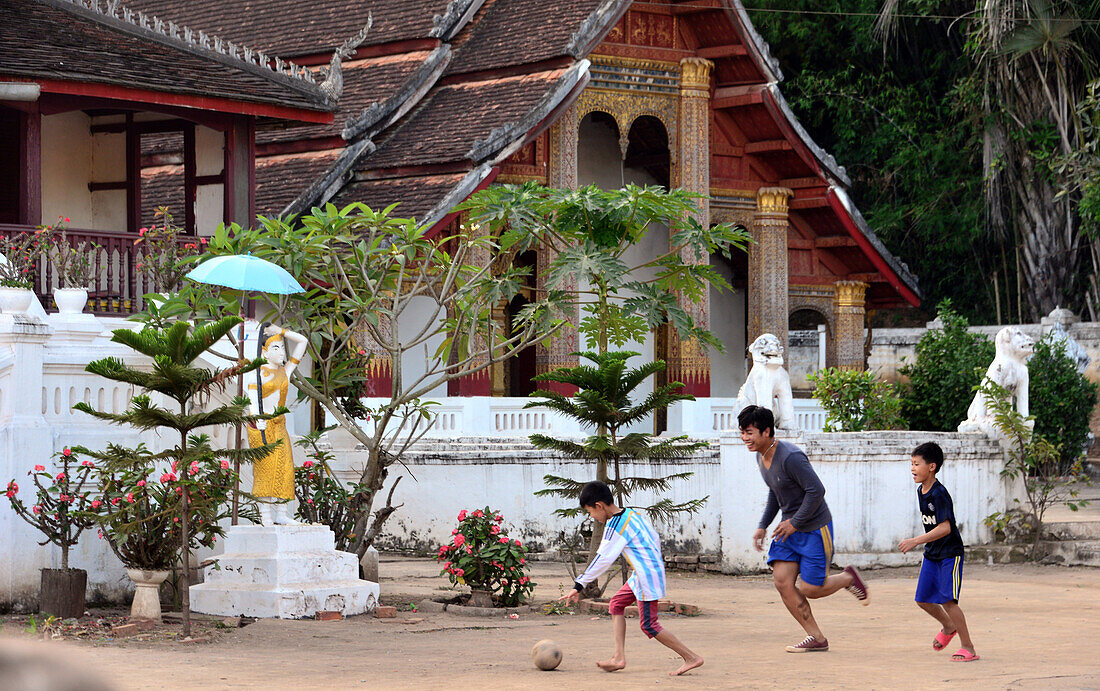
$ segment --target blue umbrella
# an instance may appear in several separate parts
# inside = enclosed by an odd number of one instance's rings
[[[287,294],[304,292],[303,288],[291,274],[276,264],[248,254],[215,257],[204,262],[189,272],[186,277],[197,282],[222,286],[243,291],[255,291],[273,294]]]
[[[253,291],[275,294],[288,294],[305,292],[303,288],[293,276],[283,268],[269,261],[248,254],[215,257],[204,262],[189,272],[186,277],[197,282],[221,286],[242,291],[241,317],[242,321],[238,330],[238,359],[244,360],[244,292]],[[232,525],[238,525],[238,515],[239,489],[235,480],[232,507]],[[242,443],[239,423],[235,435],[235,448],[240,448]],[[243,396],[243,378],[238,377],[238,396]],[[239,472],[239,461],[234,460],[234,470]],[[260,388],[259,373],[257,369],[257,388]]]

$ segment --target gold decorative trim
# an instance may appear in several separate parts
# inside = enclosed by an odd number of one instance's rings
[[[683,92],[701,92],[697,95],[704,97],[709,97],[710,85],[710,75],[715,63],[703,58],[691,57],[680,60],[681,74],[681,88]]]
[[[786,216],[789,210],[789,198],[793,196],[793,191],[788,188],[778,187],[764,187],[757,191],[757,211],[764,214],[774,214]]]
[[[680,66],[677,62],[603,55],[590,55],[589,59],[593,65],[615,67],[665,71],[675,75],[680,74]]]

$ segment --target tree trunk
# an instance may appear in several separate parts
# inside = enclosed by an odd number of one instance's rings
[[[191,633],[190,605],[189,600],[190,569],[189,562],[189,528],[188,524],[189,512],[189,496],[186,482],[181,483],[183,488],[180,523],[181,531],[181,558],[182,566],[180,580],[180,593],[182,616],[182,634],[184,638],[190,637]],[[181,431],[180,475],[185,481],[188,477],[189,469],[186,463],[186,452],[187,446],[186,431]],[[186,405],[181,403],[181,413],[186,415]]]

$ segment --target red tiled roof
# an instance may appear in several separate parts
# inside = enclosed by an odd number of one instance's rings
[[[259,127],[257,133],[257,143],[267,143],[281,141],[295,141],[322,137],[339,136],[348,119],[357,117],[367,107],[373,103],[383,101],[392,94],[396,93],[409,78],[424,62],[431,51],[417,51],[401,54],[348,62],[343,65],[344,88],[333,123],[323,125],[270,123]]]
[[[415,109],[405,121],[380,144],[378,150],[367,159],[363,168],[376,169],[449,163],[468,160],[468,155],[475,142],[485,138],[494,130],[517,120],[530,111],[563,74],[564,69],[519,76],[439,87]],[[455,117],[461,113],[472,117]]]
[[[0,64],[0,75],[64,82],[103,84],[142,90],[201,97],[215,97],[249,103],[263,103],[298,109],[325,110],[330,108],[317,86],[302,80],[165,35],[127,21],[77,6],[66,0],[0,0],[0,48],[4,56]]]
[[[266,216],[278,216],[287,205],[312,181],[319,177],[333,162],[339,154],[341,150],[327,150],[315,152],[306,152],[267,157],[257,159],[255,176],[256,180],[255,200],[257,213]]]
[[[354,182],[345,186],[332,202],[340,207],[356,201],[365,203],[369,208],[380,209],[396,202],[401,204],[392,212],[396,217],[409,218],[423,218],[449,192],[463,180],[465,173],[428,175]]]

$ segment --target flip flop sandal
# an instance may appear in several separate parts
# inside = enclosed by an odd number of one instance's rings
[[[960,648],[957,652],[953,654],[951,660],[957,662],[966,662],[977,661],[981,657],[963,648]]]
[[[952,641],[958,631],[947,634],[940,630],[936,635],[932,644],[933,649],[937,651],[942,650]]]

